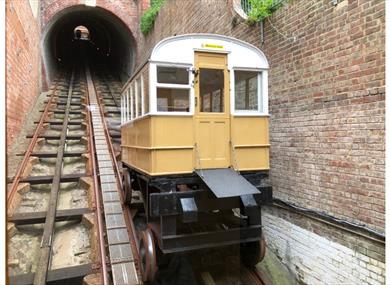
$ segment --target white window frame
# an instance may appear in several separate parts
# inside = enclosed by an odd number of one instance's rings
[[[130,120],[134,120],[136,117],[134,111],[135,98],[134,97],[134,86],[132,83],[130,86],[130,115],[131,113],[130,118]]]
[[[145,108],[145,96],[144,83],[144,79],[142,73],[140,77],[141,89],[141,93],[142,107],[141,105],[142,112],[142,116],[146,115]]]
[[[130,119],[129,106],[129,90],[126,91],[125,103],[126,101],[125,106],[126,104],[125,120],[127,123]]]
[[[237,116],[268,116],[268,71],[264,69],[259,69],[240,67],[233,67],[231,74],[231,94],[230,98],[231,102],[231,111],[232,115]],[[235,100],[236,96],[235,91],[235,71],[243,71],[258,72],[258,110],[235,110]]]
[[[124,97],[123,92],[120,97],[121,101],[120,109],[121,113],[121,126],[124,122],[124,113],[123,109],[124,111],[123,104],[123,100],[124,102],[123,97],[123,95]]]
[[[142,76],[138,76],[140,77],[135,78],[134,83],[135,81],[135,104],[136,118],[142,117],[144,114],[144,109],[143,105],[144,101],[143,96],[143,91]],[[138,85],[140,85],[141,94],[138,94]],[[141,113],[139,113],[139,110],[138,105],[141,104]],[[141,102],[137,102],[139,101],[140,98],[141,100]]]
[[[156,115],[173,116],[194,116],[194,94],[193,81],[194,77],[191,71],[192,69],[192,64],[169,63],[163,62],[158,62],[152,63],[151,61],[149,68],[149,110],[150,114]],[[178,89],[185,89],[189,91],[189,112],[175,111],[157,111],[157,88]],[[180,84],[158,83],[157,80],[157,67],[165,67],[182,68],[186,68],[188,72],[188,84]]]

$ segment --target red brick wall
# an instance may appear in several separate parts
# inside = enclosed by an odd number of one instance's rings
[[[136,37],[139,29],[138,20],[138,7],[136,1],[132,0],[96,0],[96,6],[104,9],[112,13],[119,18],[126,24]],[[77,5],[84,5],[86,0],[42,0],[41,4],[42,16],[42,27],[44,28],[54,15],[63,10],[69,7]]]
[[[217,33],[235,37],[256,45],[265,52],[270,64],[269,82],[271,159],[271,177],[275,197],[290,201],[304,207],[326,212],[337,217],[364,224],[379,231],[384,231],[384,129],[385,95],[384,84],[385,46],[384,1],[369,0],[365,1],[345,0],[335,7],[329,0],[300,0],[292,1],[276,11],[269,21],[265,21],[264,45],[261,43],[259,25],[248,26],[232,7],[232,0],[185,1],[171,0],[166,1],[156,21],[154,29],[146,38],[141,36],[139,45],[143,47],[142,53],[137,62],[143,62],[158,41],[173,34],[194,33]],[[288,38],[295,36],[297,41]]]
[[[34,18],[31,8],[28,1],[14,1],[10,0],[6,2],[6,91],[7,105],[6,109],[7,131],[7,146],[9,146],[19,131],[29,109],[31,107],[40,91],[40,57],[39,40],[40,34],[38,20]]]

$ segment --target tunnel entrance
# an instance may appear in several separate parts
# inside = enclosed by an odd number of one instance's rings
[[[117,16],[105,9],[98,7],[90,7],[83,5],[68,7],[56,14],[48,23],[43,33],[43,39],[42,43],[43,53],[43,62],[46,75],[46,81],[49,85],[59,70],[70,67],[76,62],[87,60],[91,66],[104,69],[122,80],[126,80],[132,72],[134,64],[135,48],[135,41],[131,31]]]

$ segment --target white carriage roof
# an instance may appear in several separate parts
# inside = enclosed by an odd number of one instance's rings
[[[211,52],[228,53],[229,57],[229,61],[228,62],[229,68],[245,68],[266,69],[270,68],[268,62],[263,52],[256,47],[250,44],[234,38],[221,35],[211,34],[187,34],[166,38],[159,42],[154,48],[151,54],[150,60],[153,62],[163,62],[193,65],[194,63],[194,51],[204,51]]]

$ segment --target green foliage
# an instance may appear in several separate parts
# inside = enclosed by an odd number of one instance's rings
[[[151,7],[142,15],[140,23],[141,32],[145,35],[147,35],[152,29],[154,25],[155,20],[159,12],[161,7],[164,2],[164,0],[152,0],[151,3]]]
[[[251,24],[252,23],[260,21],[269,16],[276,10],[278,6],[282,4],[283,1],[279,0],[248,0],[249,2],[250,9],[248,13],[248,20]]]

